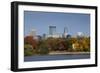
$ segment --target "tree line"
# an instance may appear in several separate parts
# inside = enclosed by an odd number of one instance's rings
[[[52,37],[45,39],[36,39],[32,36],[26,36],[24,39],[24,54],[25,56],[34,55],[41,55],[48,54],[53,51],[53,52],[56,51],[54,52],[59,51],[74,52],[90,52],[90,37],[78,37],[64,38],[52,38]]]

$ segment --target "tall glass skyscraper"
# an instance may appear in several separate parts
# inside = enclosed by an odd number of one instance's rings
[[[64,33],[63,34],[64,38],[66,38],[68,34],[68,28],[66,27],[64,27]]]
[[[49,35],[55,35],[56,33],[56,26],[49,26]]]

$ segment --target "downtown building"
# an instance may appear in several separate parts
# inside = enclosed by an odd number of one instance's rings
[[[45,38],[51,38],[49,37],[54,38],[66,38],[67,36],[67,32],[68,34],[67,29],[65,26],[64,31],[61,35],[61,33],[57,33],[56,26],[49,26],[49,34],[45,36],[47,37]]]

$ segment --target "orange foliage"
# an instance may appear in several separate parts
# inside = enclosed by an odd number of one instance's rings
[[[32,45],[33,48],[36,48],[37,46],[37,41],[32,37],[34,36],[26,36],[24,39],[24,43]]]

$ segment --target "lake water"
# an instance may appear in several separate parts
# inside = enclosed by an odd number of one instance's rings
[[[35,56],[25,56],[24,59],[25,62],[36,61],[45,61],[58,60],[67,60],[80,59],[89,59],[90,58],[90,54],[62,54],[58,55],[45,55],[37,56],[39,55]]]

